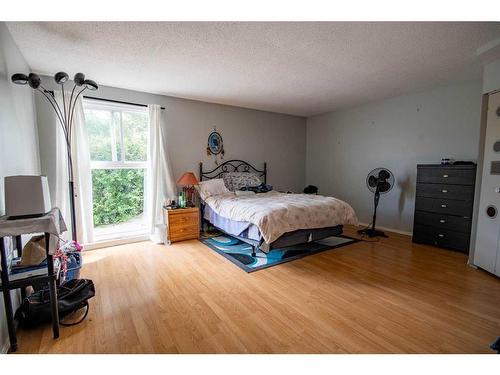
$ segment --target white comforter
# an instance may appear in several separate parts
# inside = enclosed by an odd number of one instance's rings
[[[219,215],[232,220],[252,223],[258,227],[266,243],[271,243],[285,233],[301,229],[321,228],[347,224],[358,225],[356,214],[350,205],[343,201],[335,198],[318,195],[296,194],[289,194],[272,191],[271,192],[253,195],[237,196],[232,193],[218,195],[207,198],[205,202]]]

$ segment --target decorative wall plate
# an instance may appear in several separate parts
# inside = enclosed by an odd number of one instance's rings
[[[223,142],[222,137],[217,131],[213,131],[208,137],[208,147],[211,153],[215,155],[216,155],[220,154],[223,150]]]

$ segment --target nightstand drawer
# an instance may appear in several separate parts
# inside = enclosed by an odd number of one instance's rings
[[[189,212],[191,213],[171,214],[168,217],[170,227],[171,226],[179,226],[194,225],[198,225],[198,223],[199,217],[198,212]]]
[[[197,239],[199,236],[199,227],[197,223],[196,225],[182,226],[178,226],[170,227],[169,234],[169,238],[171,242],[174,242],[189,239]]]

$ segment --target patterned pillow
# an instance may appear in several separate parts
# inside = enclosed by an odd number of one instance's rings
[[[243,187],[248,186],[259,186],[262,182],[256,174],[247,172],[228,172],[221,175],[227,188],[231,191],[235,191],[239,190]]]

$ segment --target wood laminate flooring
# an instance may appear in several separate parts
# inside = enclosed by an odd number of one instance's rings
[[[468,267],[466,255],[446,250],[412,243],[410,237],[391,233],[390,238],[371,243],[361,242],[248,274],[195,239],[167,246],[143,242],[90,251],[84,254],[84,266],[81,277],[93,279],[96,286],[96,296],[90,301],[91,309],[86,321],[74,327],[61,327],[61,338],[53,341],[50,325],[32,330],[18,330],[19,353],[492,353],[488,346],[500,333],[500,279],[485,272]],[[354,236],[355,228],[346,228],[346,234]]]

